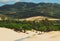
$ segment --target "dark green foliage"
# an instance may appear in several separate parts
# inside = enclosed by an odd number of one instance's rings
[[[4,28],[14,29],[14,31],[15,31],[19,32],[17,31],[24,32],[24,33],[28,30],[32,30],[32,29],[37,31],[41,31],[42,33],[42,31],[46,32],[51,31],[60,31],[60,25],[56,24],[59,22],[60,22],[60,21],[54,21],[56,22],[52,21],[51,21],[46,18],[46,19],[39,21],[18,21],[18,22],[14,20],[5,20],[7,21],[3,20],[5,21],[0,21],[0,27],[6,27]]]

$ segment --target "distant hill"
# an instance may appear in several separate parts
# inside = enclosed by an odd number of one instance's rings
[[[55,18],[60,18],[60,4],[54,3],[34,3],[22,2],[18,2],[12,5],[5,5],[0,7],[0,14],[13,18],[26,18],[36,16],[43,16]]]

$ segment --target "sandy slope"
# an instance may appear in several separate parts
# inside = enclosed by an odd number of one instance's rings
[[[22,41],[60,41],[60,31],[53,31],[51,32],[46,33],[39,35],[37,35],[33,37],[28,38]]]
[[[10,29],[4,28],[0,28],[0,41],[15,41],[21,39],[28,37],[29,37],[35,34],[34,32],[28,31],[26,32],[30,34],[21,33],[23,32],[18,33]]]
[[[41,16],[36,16],[34,17],[30,17],[25,19],[25,20],[30,21],[37,20],[41,20],[47,18],[49,20],[60,20],[60,19],[53,18]]]
[[[19,33],[15,32],[12,30],[4,28],[0,28],[0,41],[14,41],[14,40],[22,38],[26,36],[27,35],[23,33]]]
[[[23,39],[22,41],[60,41],[60,31],[51,31],[51,32],[43,33],[44,34],[38,35],[35,32],[28,31],[29,34],[25,34],[25,33],[18,33],[10,29],[7,29],[7,28],[0,28],[0,41],[15,41],[15,40],[19,40],[20,41],[19,39],[25,38],[25,39]],[[26,37],[30,36],[29,38],[25,38]],[[35,34],[35,35],[34,34]],[[34,36],[33,36],[34,35]]]

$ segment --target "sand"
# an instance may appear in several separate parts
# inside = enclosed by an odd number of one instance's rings
[[[21,41],[60,41],[60,31],[51,31],[51,32],[45,32],[45,33],[43,33],[43,34],[39,35],[36,33],[35,32],[27,31],[27,33],[29,33],[30,34],[22,33],[21,31],[20,33],[16,32],[10,29],[7,29],[7,28],[0,28],[0,41],[14,41],[17,40],[20,41],[20,39],[22,39]],[[27,37],[27,38],[26,37]],[[23,39],[22,39],[23,38]]]
[[[23,40],[24,41],[60,41],[60,31],[54,31],[50,32],[39,35],[34,36]]]
[[[34,32],[28,31],[26,32],[30,34],[23,33],[21,32],[19,33],[14,31],[10,29],[4,28],[0,28],[0,41],[15,41],[21,39],[28,37],[29,37],[35,34]]]
[[[18,33],[10,29],[4,28],[0,28],[0,41],[14,41],[21,38],[26,37],[27,34],[23,33]]]

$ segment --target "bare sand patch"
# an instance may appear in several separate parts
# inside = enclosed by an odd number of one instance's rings
[[[51,32],[46,33],[39,35],[37,35],[33,37],[23,40],[24,41],[60,41],[60,31],[53,31]]]

